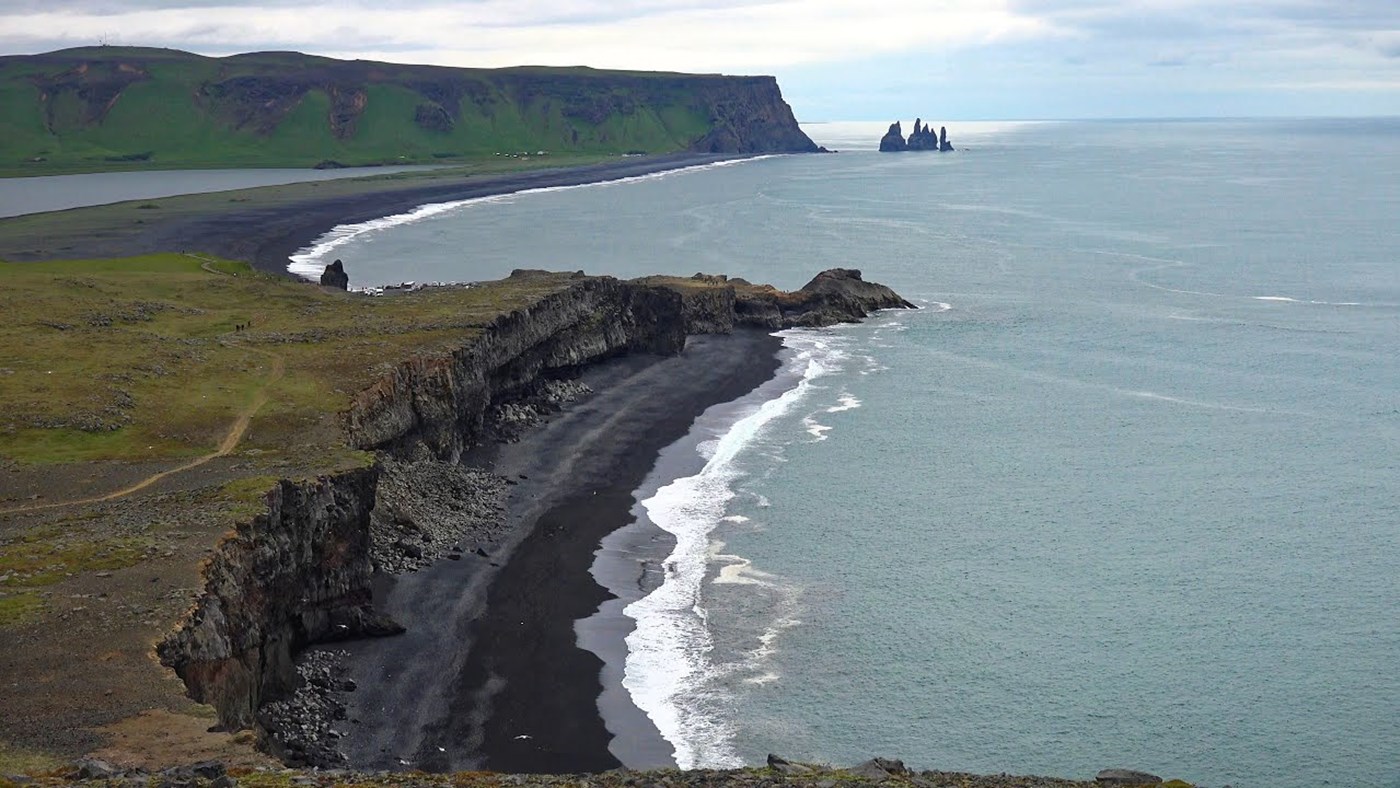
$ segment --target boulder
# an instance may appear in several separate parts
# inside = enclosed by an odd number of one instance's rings
[[[83,780],[105,780],[117,778],[125,774],[123,770],[106,761],[93,758],[86,758],[76,762],[76,779]]]
[[[320,284],[323,286],[334,287],[343,290],[348,290],[349,279],[341,260],[337,259],[330,264],[326,266],[320,278]]]
[[[767,765],[773,770],[785,775],[804,775],[813,773],[815,771],[813,767],[803,764],[789,761],[779,756],[770,753],[767,757]]]
[[[890,126],[888,131],[880,141],[879,148],[880,152],[894,152],[903,151],[908,149],[902,130],[901,123],[897,121]]]
[[[1099,783],[1106,785],[1128,786],[1157,785],[1162,783],[1162,778],[1152,774],[1139,771],[1123,769],[1107,769],[1100,771],[1094,779]]]
[[[876,757],[847,770],[848,773],[876,782],[881,782],[893,776],[905,776],[908,772],[902,761]]]

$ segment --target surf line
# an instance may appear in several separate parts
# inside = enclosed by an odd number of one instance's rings
[[[743,765],[734,745],[736,734],[733,721],[710,714],[703,704],[719,668],[710,662],[713,643],[701,594],[712,559],[711,533],[725,517],[727,506],[736,496],[735,484],[745,475],[738,462],[740,455],[778,419],[789,413],[810,393],[814,380],[832,372],[841,353],[826,338],[806,329],[780,332],[786,346],[797,352],[787,366],[798,378],[796,384],[763,403],[729,427],[713,444],[709,458],[699,473],[674,480],[640,503],[653,523],[676,538],[675,548],[662,563],[666,574],[660,586],[622,611],[637,624],[625,640],[627,648],[623,684],[636,706],[651,720],[664,740],[674,748],[674,758],[679,768],[722,768]]]
[[[511,202],[514,198],[526,195],[627,184],[659,179],[679,174],[710,170],[777,157],[784,154],[768,154],[686,166],[639,175],[626,176],[582,183],[521,189],[490,195],[446,202],[425,204],[408,211],[362,222],[339,225],[326,232],[310,245],[290,255],[287,270],[293,275],[308,279],[318,279],[324,267],[323,261],[334,249],[349,243],[362,235],[420,221],[471,205],[499,202]]]

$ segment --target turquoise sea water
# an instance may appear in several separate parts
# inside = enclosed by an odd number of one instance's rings
[[[920,767],[1083,776],[1120,765],[1220,786],[1400,786],[1400,120],[948,125],[958,153],[883,155],[866,150],[884,128],[850,123],[808,127],[816,140],[850,153],[777,158],[617,184],[496,198],[356,235],[334,248],[357,284],[495,277],[521,266],[620,274],[726,272],[794,288],[823,267],[857,267],[926,307],[824,332],[791,332],[781,381],[736,409],[699,445],[707,470],[648,493],[643,508],[680,543],[658,595],[629,609],[640,621],[625,682],[687,766],[760,762],[767,752],[843,764],[886,753]]]

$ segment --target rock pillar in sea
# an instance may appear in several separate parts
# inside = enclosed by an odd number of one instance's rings
[[[887,132],[880,141],[879,150],[883,152],[894,152],[903,151],[908,149],[902,130],[901,123],[897,120],[889,128]]]
[[[913,129],[907,140],[903,139],[901,124],[897,121],[891,125],[888,131],[880,141],[879,150],[883,152],[910,151],[951,151],[954,147],[948,142],[946,127],[941,127],[938,134],[934,133],[930,124],[923,123],[921,118],[916,118]]]

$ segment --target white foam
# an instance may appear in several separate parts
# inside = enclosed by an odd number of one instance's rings
[[[832,429],[832,427],[818,423],[811,415],[803,416],[802,423],[807,433],[813,437],[816,441],[823,441],[827,439],[826,433]]]
[[[1362,302],[1333,302],[1318,300],[1302,300],[1290,297],[1282,296],[1251,296],[1253,300],[1290,303],[1330,306],[1363,306]]]
[[[826,413],[837,413],[855,409],[862,406],[862,401],[848,393],[843,393],[838,400],[838,405],[830,407],[826,409]]]
[[[707,712],[705,705],[713,702],[718,690],[707,685],[721,670],[710,661],[713,644],[702,599],[702,587],[714,555],[709,544],[711,532],[724,517],[729,502],[736,497],[735,482],[744,475],[737,459],[768,427],[810,393],[812,381],[830,371],[835,353],[825,339],[803,332],[784,332],[785,345],[798,351],[789,364],[802,372],[797,384],[740,419],[717,441],[701,472],[663,486],[651,497],[641,502],[654,524],[674,535],[677,545],[664,563],[665,579],[651,594],[627,606],[623,612],[638,623],[626,640],[628,649],[623,686],[674,749],[674,757],[680,768],[721,768],[742,765],[734,744],[733,720]],[[715,582],[741,583],[760,580],[741,558],[730,556]],[[768,506],[768,500],[758,495],[758,506]]]
[[[754,568],[751,561],[740,556],[724,553],[724,542],[714,541],[708,558],[714,563],[722,564],[716,577],[711,581],[711,585],[748,585],[769,587],[773,585],[772,576]]]
[[[750,522],[750,518],[742,515],[731,515],[721,518],[722,522],[737,524],[742,524]]]
[[[1153,400],[1200,409],[1267,414],[1284,412],[1256,407],[1240,406],[1202,401],[1170,396],[1148,391],[1131,391],[1126,393],[1139,398]]]
[[[438,216],[467,206],[512,201],[519,196],[588,188],[606,187],[659,179],[680,174],[716,169],[775,157],[782,154],[769,154],[684,167],[646,174],[578,184],[523,189],[506,193],[447,202],[426,204],[406,212],[358,223],[339,225],[290,256],[287,269],[291,274],[318,281],[326,264],[324,260],[334,250],[364,235]]]

